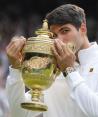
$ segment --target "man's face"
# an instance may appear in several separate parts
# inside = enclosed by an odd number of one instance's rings
[[[81,31],[81,27],[78,31],[73,25],[69,24],[64,24],[66,25],[51,25],[50,27],[50,31],[53,32],[54,38],[55,39],[59,39],[65,43],[66,43],[70,42],[74,44],[76,48],[76,52],[77,51],[81,48],[82,48],[83,42],[83,36],[82,38],[83,33]]]

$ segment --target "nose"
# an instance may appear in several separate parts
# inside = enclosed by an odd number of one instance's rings
[[[57,39],[58,39],[62,41],[64,41],[64,36],[63,36],[59,34],[58,33]]]

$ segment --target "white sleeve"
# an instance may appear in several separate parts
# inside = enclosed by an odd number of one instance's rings
[[[68,77],[67,82],[68,80],[69,85],[70,85],[72,90],[72,94],[75,100],[80,107],[83,112],[87,115],[91,117],[98,117],[98,92],[96,92],[92,91],[86,84],[84,79],[83,81],[83,79],[78,72],[73,72],[69,74]]]
[[[8,99],[10,106],[11,113],[11,117],[35,117],[41,113],[37,112],[33,112],[25,109],[22,109],[20,105],[22,101],[23,102],[24,102],[28,96],[26,96],[28,93],[26,93],[26,95],[25,94],[25,87],[22,79],[21,72],[19,70],[11,68],[10,66],[9,69],[9,75],[7,79],[6,89],[7,91]]]

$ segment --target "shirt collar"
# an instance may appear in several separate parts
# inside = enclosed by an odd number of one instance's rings
[[[80,64],[87,64],[91,61],[96,59],[97,57],[98,59],[98,46],[96,42],[92,42],[90,47],[86,49],[81,50],[78,52],[78,56]]]

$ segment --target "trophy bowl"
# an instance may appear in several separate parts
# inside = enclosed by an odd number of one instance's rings
[[[47,111],[48,107],[41,101],[41,97],[43,97],[43,95],[42,91],[46,90],[47,89],[52,85],[55,80],[56,76],[58,75],[59,71],[54,63],[54,59],[55,60],[51,50],[51,48],[54,44],[54,41],[48,36],[52,34],[48,29],[48,25],[46,20],[44,20],[43,27],[37,31],[36,32],[37,36],[36,37],[32,37],[28,38],[28,39],[25,46],[24,45],[23,51],[24,57],[21,69],[22,73],[22,77],[25,85],[29,90],[30,88],[30,93],[32,97],[32,101],[30,102],[25,102],[21,103],[21,106],[22,108],[34,111]]]

